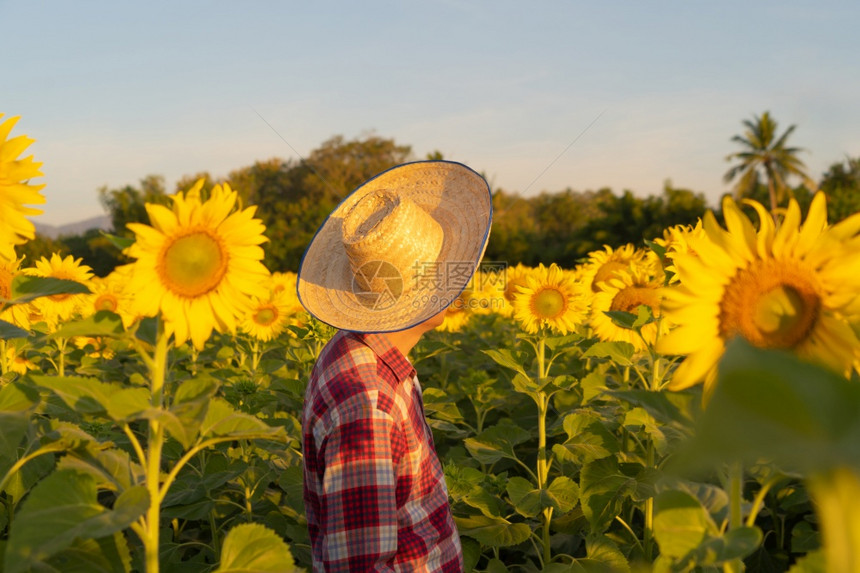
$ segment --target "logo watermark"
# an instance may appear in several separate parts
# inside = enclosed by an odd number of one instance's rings
[[[410,296],[413,307],[417,308],[428,305],[444,308],[451,307],[456,310],[467,310],[478,311],[499,310],[507,304],[502,295],[470,297],[467,293],[503,293],[507,282],[507,262],[483,262],[479,265],[469,261],[417,262],[412,268],[412,280],[406,280],[396,266],[384,260],[366,262],[353,274],[352,291],[359,303],[371,310],[384,311],[394,307],[404,295]],[[465,285],[467,296],[461,296]]]

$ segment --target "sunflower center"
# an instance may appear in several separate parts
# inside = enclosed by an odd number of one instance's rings
[[[94,309],[97,311],[106,310],[116,312],[118,305],[118,301],[115,295],[108,293],[104,293],[97,297],[93,304]]]
[[[253,321],[257,324],[264,327],[271,326],[278,318],[279,314],[274,305],[267,305],[257,309],[253,315]]]
[[[531,308],[534,314],[541,319],[553,319],[563,314],[566,307],[566,301],[564,295],[557,289],[545,287],[534,294],[531,300]]]
[[[592,291],[596,293],[600,292],[599,284],[615,277],[618,271],[626,269],[628,265],[622,262],[610,260],[601,265],[595,274],[591,284]]]
[[[793,348],[806,340],[814,327],[820,314],[821,302],[820,288],[813,272],[792,261],[779,261],[770,260],[758,262],[738,272],[727,286],[720,304],[720,336],[726,339],[738,333],[754,345],[765,348]]]
[[[660,309],[660,298],[657,290],[653,288],[637,286],[628,286],[619,290],[613,298],[610,307],[610,311],[622,311],[635,314],[640,305],[645,305],[651,308],[652,314],[658,314]]]
[[[219,285],[227,270],[227,256],[220,241],[206,231],[197,230],[189,234],[176,238],[168,243],[162,251],[159,258],[158,273],[165,287],[180,296],[197,297],[207,293]]]

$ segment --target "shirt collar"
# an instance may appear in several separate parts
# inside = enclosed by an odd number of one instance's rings
[[[415,375],[416,371],[409,361],[384,335],[377,333],[366,333],[350,332],[349,334],[370,347],[379,358],[391,369],[398,381],[402,381],[406,379],[412,379]]]

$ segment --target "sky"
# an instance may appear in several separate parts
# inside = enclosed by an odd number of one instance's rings
[[[149,174],[163,175],[171,192],[181,177],[205,171],[217,178],[266,158],[300,159],[337,134],[349,140],[374,135],[411,146],[415,160],[435,151],[484,173],[493,188],[530,196],[542,191],[614,189],[642,196],[661,193],[665,183],[703,193],[713,206],[731,186],[723,182],[727,155],[740,149],[730,138],[743,132],[742,122],[768,110],[782,129],[797,125],[788,142],[805,150],[800,156],[816,181],[833,164],[860,155],[860,64],[857,59],[860,3],[855,0],[590,1],[424,0],[341,2],[150,0],[145,2],[0,0],[0,114],[21,117],[12,135],[26,134],[38,140],[27,150],[42,164],[45,204],[36,222],[57,226],[104,214],[97,189],[135,185]]]

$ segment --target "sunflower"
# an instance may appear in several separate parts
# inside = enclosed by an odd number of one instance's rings
[[[614,277],[620,271],[624,271],[632,264],[643,264],[647,258],[644,249],[637,249],[630,243],[613,250],[610,246],[605,245],[603,250],[589,252],[587,261],[576,269],[584,285],[594,293],[600,292],[600,283]]]
[[[302,315],[306,312],[299,299],[297,293],[297,274],[294,272],[273,272],[269,280],[269,290],[272,295],[283,292],[289,307],[288,314],[295,315]]]
[[[268,341],[276,337],[285,330],[294,314],[294,307],[290,297],[289,291],[280,290],[272,292],[268,297],[261,299],[252,296],[247,305],[247,309],[240,321],[240,329],[255,339],[262,341]]]
[[[91,294],[85,296],[80,312],[84,316],[89,316],[99,311],[106,310],[113,312],[119,315],[125,327],[129,327],[138,317],[132,313],[133,296],[127,287],[127,282],[130,276],[131,265],[123,265],[116,268],[107,277],[93,277],[90,286]]]
[[[474,289],[470,303],[476,313],[483,314],[495,312],[504,316],[510,316],[513,310],[505,295],[507,269],[487,270],[478,270],[473,277],[473,283]]]
[[[436,329],[447,332],[456,332],[461,331],[471,318],[472,314],[468,308],[467,302],[470,295],[468,287],[454,301],[447,309],[442,324]]]
[[[8,259],[0,256],[0,299],[10,299],[12,290],[12,281],[17,276],[23,274],[20,267],[21,259],[16,258]],[[16,304],[0,311],[0,320],[4,320],[13,324],[25,330],[29,330],[30,326],[30,315],[31,309],[29,304]],[[0,309],[4,304],[0,302]]]
[[[50,258],[43,257],[35,263],[35,267],[24,269],[25,273],[33,276],[48,277],[74,281],[90,287],[93,275],[90,267],[83,264],[81,258],[76,259],[71,255],[64,257],[57,253],[53,253]],[[86,299],[86,294],[58,294],[34,299],[31,304],[41,319],[45,321],[51,330],[56,329],[61,322],[68,320],[79,314]]]
[[[860,241],[856,236],[860,226],[860,214],[854,215],[831,227],[827,226],[824,193],[816,193],[806,220],[802,225],[799,205],[792,199],[778,229],[762,204],[747,201],[758,212],[760,227],[759,231],[729,196],[722,201],[727,230],[721,228],[710,211],[704,216],[704,236],[687,238],[694,253],[678,253],[674,258],[681,284],[665,289],[664,313],[677,327],[658,342],[657,349],[664,354],[688,355],[676,371],[670,384],[671,389],[682,389],[703,381],[708,392],[715,379],[717,364],[729,339],[740,335],[756,347],[784,349],[843,373],[849,372],[855,362],[860,342],[844,316],[851,314],[860,290],[860,273],[855,272],[860,259]]]
[[[572,275],[565,272],[553,262],[548,268],[541,264],[531,272],[527,278],[525,286],[520,286],[514,298],[514,317],[528,333],[537,333],[543,326],[565,335],[584,321],[588,307],[586,298],[582,295],[580,285],[572,280]]]
[[[661,296],[662,280],[653,279],[642,266],[631,266],[626,270],[617,272],[614,277],[600,284],[601,291],[592,297],[591,305],[590,324],[596,336],[602,341],[624,341],[632,344],[637,351],[641,351],[654,344],[658,333],[658,321],[644,325],[640,330],[641,336],[634,331],[616,326],[605,312],[610,311],[622,311],[636,314],[640,305],[647,305],[656,318],[661,314]]]
[[[134,260],[129,286],[134,295],[133,308],[143,316],[154,316],[160,313],[165,322],[166,332],[174,334],[176,344],[182,344],[190,339],[196,349],[202,349],[213,330],[233,332],[249,296],[266,297],[269,272],[262,263],[264,252],[260,245],[266,241],[263,222],[254,218],[256,207],[235,210],[238,196],[227,184],[214,186],[208,200],[202,201],[199,193],[205,180],[201,179],[184,194],[180,192],[172,196],[172,208],[148,203],[146,207],[152,226],[130,222],[127,227],[136,234],[136,242],[126,250]]]
[[[660,262],[668,276],[668,283],[679,282],[673,260],[676,255],[686,253],[695,255],[695,251],[691,249],[689,242],[690,237],[702,237],[704,233],[701,219],[699,219],[695,226],[689,225],[675,225],[664,230],[663,237],[655,239],[653,242],[662,247],[664,251],[663,257]]]
[[[26,357],[25,350],[27,344],[21,347],[17,346],[10,341],[6,344],[5,357],[7,370],[22,375],[26,374],[30,370],[34,370],[38,367]]]
[[[514,301],[515,296],[519,291],[519,287],[526,285],[527,278],[532,269],[520,263],[515,266],[506,268],[505,275],[504,296],[508,303],[512,305]]]
[[[14,245],[23,243],[35,236],[35,226],[25,217],[41,214],[41,210],[23,206],[27,204],[41,204],[46,201],[39,191],[45,186],[29,184],[29,179],[44,175],[39,169],[42,164],[34,162],[32,156],[22,159],[17,158],[34,140],[24,135],[8,138],[19,117],[12,117],[0,122],[0,256],[11,260],[15,259]],[[4,114],[0,113],[0,121]]]

